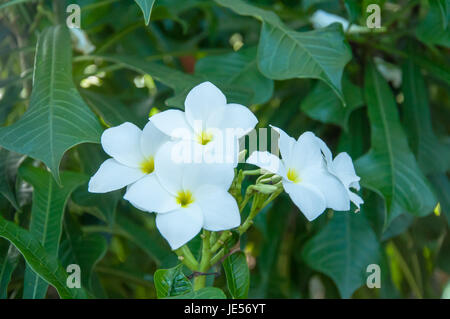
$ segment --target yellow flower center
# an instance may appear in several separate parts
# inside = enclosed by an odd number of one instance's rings
[[[206,131],[203,131],[199,134],[197,134],[197,139],[198,143],[203,144],[201,145],[206,145],[213,140],[213,135],[210,133]]]
[[[194,202],[194,199],[191,192],[189,191],[179,191],[177,194],[176,201],[181,207],[185,208],[189,206],[190,204]]]
[[[294,183],[297,183],[301,181],[301,177],[300,179],[299,175],[295,169],[289,168],[287,174],[287,178]]]
[[[140,167],[142,172],[146,173],[144,174],[149,174],[153,172],[154,170],[154,159],[153,157],[149,157],[151,158],[147,159],[141,163]]]

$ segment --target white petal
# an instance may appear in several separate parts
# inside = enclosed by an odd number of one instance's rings
[[[210,127],[233,130],[237,139],[246,135],[253,129],[254,129],[258,121],[254,114],[246,107],[242,105],[238,104],[227,104],[224,109],[225,116],[220,118],[218,117],[211,120],[207,123]]]
[[[290,158],[284,161],[287,168],[295,168],[301,172],[304,168],[313,167],[321,167],[324,161],[316,136],[311,132],[304,132],[299,138],[293,148]]]
[[[220,231],[238,227],[240,224],[241,220],[238,206],[235,199],[225,190],[215,186],[205,185],[194,194],[195,200],[202,210],[204,221],[203,229],[204,228],[211,231]]]
[[[331,165],[332,161],[332,154],[329,148],[323,140],[318,137],[316,137],[316,139],[323,154],[327,165]]]
[[[156,219],[156,225],[162,236],[166,239],[173,250],[177,249],[188,242],[200,232],[203,224],[203,216],[200,207],[194,203],[191,203],[188,207],[179,209],[163,214],[157,214]]]
[[[131,167],[138,168],[145,159],[141,151],[140,143],[142,132],[137,126],[128,122],[126,122],[118,126],[106,129],[101,136],[101,144],[106,153],[122,164]]]
[[[155,159],[155,172],[161,185],[174,195],[178,192],[184,188],[182,183],[183,177],[183,173],[185,164],[182,162],[183,158],[178,158],[183,155],[178,154],[177,150],[179,150],[181,145],[182,146],[186,144],[183,142],[167,142],[160,147],[156,154]]]
[[[222,92],[214,85],[210,82],[203,82],[192,89],[188,94],[185,101],[185,106],[186,118],[192,127],[196,126],[196,121],[203,121],[202,126],[205,126],[209,120],[217,122],[219,117],[221,117],[223,110],[226,104],[226,98]]]
[[[351,186],[359,187],[359,183],[357,183],[360,179],[356,174],[353,163],[351,157],[346,153],[344,152],[337,155],[333,161],[331,167],[331,172],[337,176],[347,188]]]
[[[124,199],[128,200],[134,205],[144,211],[160,213],[165,213],[176,209],[180,206],[176,202],[175,197],[166,190],[159,182],[155,174],[149,174],[128,187],[127,191],[124,196]]]
[[[309,221],[311,221],[318,217],[326,208],[326,202],[324,197],[322,193],[317,189],[314,186],[301,183],[302,184],[295,184],[290,182],[284,181],[283,184],[285,191],[287,192],[294,203],[301,211]]]
[[[155,127],[152,122],[148,122],[145,126],[142,132],[141,139],[140,144],[141,142],[141,150],[143,154],[146,158],[154,157],[157,151],[161,145],[168,141],[169,141],[169,137],[161,131]]]
[[[102,163],[97,172],[90,178],[89,184],[88,191],[94,193],[103,193],[113,191],[124,187],[136,181],[146,175],[140,169],[134,168],[129,167],[122,164],[113,159],[109,159]]]
[[[357,209],[360,209],[360,205],[364,203],[364,202],[361,197],[356,194],[352,192],[349,192],[349,196],[351,201],[359,208]]]
[[[188,124],[186,120],[185,113],[179,110],[174,110],[170,109],[156,114],[152,116],[149,120],[161,131],[172,138],[191,139],[193,134],[192,127]]]
[[[296,140],[287,134],[281,129],[274,126],[270,125],[274,130],[280,134],[278,144],[282,158],[285,161],[290,158],[291,158],[291,154],[296,143]]]
[[[247,160],[247,163],[252,164],[271,172],[278,175],[285,177],[286,173],[285,174],[285,169],[281,160],[276,156],[266,151],[264,152],[255,151],[251,154]]]
[[[201,187],[206,184],[218,187],[224,190],[228,190],[234,178],[234,169],[233,164],[227,163],[188,163],[183,171],[183,189],[193,191],[197,190]]]
[[[349,196],[346,188],[338,178],[323,169],[318,170],[312,169],[302,172],[301,178],[303,182],[313,185],[319,190],[321,191],[325,198],[327,207],[339,211],[347,211],[350,209],[350,205]]]

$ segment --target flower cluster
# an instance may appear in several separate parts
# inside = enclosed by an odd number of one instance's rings
[[[211,231],[221,231],[239,227],[242,221],[236,199],[228,192],[235,178],[235,170],[239,155],[239,139],[253,130],[258,121],[251,111],[244,106],[227,102],[222,92],[210,82],[205,82],[191,89],[185,100],[185,112],[178,110],[168,110],[152,116],[142,131],[135,124],[127,123],[105,130],[101,139],[102,148],[111,158],[105,161],[89,182],[89,191],[96,193],[108,192],[127,187],[124,198],[140,210],[156,213],[156,226],[174,250],[184,245],[199,233],[202,228]],[[350,210],[350,200],[358,206],[364,201],[349,188],[359,189],[359,178],[355,173],[351,158],[344,152],[333,158],[330,151],[323,141],[310,132],[303,133],[297,141],[278,128],[272,127],[280,134],[279,144],[282,160],[270,153],[255,151],[246,161],[282,178],[282,187],[309,220],[313,220],[327,208],[344,211]]]

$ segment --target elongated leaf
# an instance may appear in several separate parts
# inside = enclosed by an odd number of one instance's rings
[[[241,252],[236,252],[226,258],[222,264],[224,269],[227,281],[227,285],[230,293],[233,299],[243,299],[247,298],[248,291],[250,283],[250,274],[246,259],[245,253]]]
[[[15,179],[17,169],[21,162],[21,156],[16,153],[10,152],[0,147],[0,194],[4,196],[11,204],[16,210],[20,210],[14,191],[13,182],[13,178],[15,182]]]
[[[394,217],[393,211],[401,212],[401,208],[414,215],[421,216],[429,214],[436,204],[436,200],[426,180],[420,170],[412,153],[409,148],[406,137],[400,124],[395,102],[392,92],[386,83],[373,65],[368,65],[365,77],[365,94],[371,126],[371,150],[356,162],[356,170],[361,179],[362,185],[377,192],[383,196],[386,203],[385,229]]]
[[[228,8],[241,15],[251,16],[262,21],[262,26],[258,48],[258,63],[260,71],[266,76],[272,79],[281,80],[295,78],[315,78],[323,81],[332,88],[344,103],[341,85],[341,79],[344,67],[351,60],[351,50],[345,39],[341,25],[335,24],[323,29],[305,32],[297,32],[289,29],[274,12],[264,10],[249,4],[241,0],[214,0],[219,4]]]
[[[363,209],[359,214],[345,213],[335,213],[333,217],[327,225],[316,235],[306,243],[303,252],[303,257],[305,261],[310,267],[331,277],[337,286],[343,298],[350,298],[354,291],[365,283],[367,276],[366,269],[369,264],[378,264],[379,258],[379,244],[373,231],[364,216],[363,217]]]
[[[207,287],[199,290],[190,292],[185,294],[166,298],[167,299],[226,299],[226,297],[224,293],[221,289],[214,287]]]
[[[85,290],[74,288],[71,289],[67,287],[67,279],[68,275],[61,266],[56,258],[48,253],[31,233],[11,222],[7,221],[0,216],[0,237],[3,237],[10,241],[21,253],[24,257],[28,265],[32,268],[34,272],[39,274],[39,276],[56,288],[61,298],[70,298],[75,299],[82,298],[86,298]]]
[[[145,24],[148,25],[150,21],[150,18],[152,10],[155,0],[135,0],[141,9],[144,16]]]
[[[37,238],[46,251],[50,256],[57,257],[62,230],[62,221],[64,212],[64,208],[71,192],[77,187],[86,181],[87,176],[78,173],[68,172],[62,172],[61,177],[64,187],[60,188],[49,172],[38,168],[30,167],[21,167],[19,173],[23,179],[30,183],[34,187],[30,227],[30,233]],[[48,286],[47,282],[34,273],[28,265],[25,272],[24,289],[23,297],[29,299],[39,299],[45,297]]]
[[[180,264],[174,268],[166,269],[159,269],[155,272],[154,277],[154,282],[158,298],[163,298],[176,296],[185,294],[192,291],[193,289],[192,285],[188,278],[184,274],[182,270],[184,264]]]
[[[64,220],[64,236],[61,245],[59,254],[62,264],[66,267],[71,264],[77,264],[80,268],[82,274],[81,278],[82,286],[88,291],[92,291],[91,282],[91,278],[94,267],[103,257],[107,250],[107,244],[105,238],[99,234],[82,234],[80,227],[69,215]]]
[[[73,86],[72,77],[71,44],[70,36],[67,28],[62,26],[54,26],[46,29],[39,38],[35,60],[34,83],[28,111],[15,123],[5,128],[0,128],[0,145],[15,152],[28,155],[42,161],[49,167],[57,181],[59,182],[59,166],[61,158],[67,149],[84,142],[91,142],[98,143],[101,132],[100,124]]]
[[[6,240],[2,239],[0,241],[0,299],[7,299],[7,291],[8,285],[11,279],[11,276],[18,263],[19,259],[19,253],[15,247]]]
[[[446,47],[450,47],[450,31],[448,25],[448,21],[450,18],[450,0],[432,0],[428,2],[430,6],[427,14],[423,21],[419,24],[416,30],[416,34],[419,39],[423,42],[427,44],[436,45],[441,45]]]
[[[449,168],[450,162],[450,148],[439,141],[435,135],[432,128],[429,102],[424,80],[419,68],[414,64],[412,60],[408,60],[403,69],[404,78],[403,85],[403,91],[405,99],[404,104],[404,122],[411,146],[416,156],[417,161],[420,167],[425,174],[446,172]]]
[[[322,82],[318,82],[312,91],[303,101],[301,105],[301,109],[312,118],[325,123],[332,123],[340,126],[347,130],[349,115],[356,109],[364,104],[361,88],[353,84],[347,77],[343,77],[343,92],[347,107],[345,107],[336,95],[333,93],[331,88]]]
[[[273,93],[273,80],[268,79],[262,75],[257,66],[256,48],[245,49],[237,52],[223,55],[210,56],[200,59],[195,66],[195,73],[203,76],[213,82],[231,85],[236,85],[251,89],[253,94],[251,104],[265,103],[270,99]]]

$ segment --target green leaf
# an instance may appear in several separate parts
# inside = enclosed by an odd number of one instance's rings
[[[311,93],[306,96],[301,105],[301,109],[313,119],[326,123],[330,123],[338,125],[342,127],[346,130],[348,129],[348,120],[351,113],[356,109],[364,105],[361,88],[353,84],[345,75],[343,78],[343,92],[346,103],[346,108],[334,93],[333,95],[332,89],[322,82],[318,82],[311,92]]]
[[[250,282],[250,274],[246,259],[245,253],[241,252],[236,252],[226,258],[222,264],[224,269],[227,281],[227,285],[230,293],[233,299],[243,299],[247,298]]]
[[[4,196],[11,204],[16,210],[21,210],[17,202],[16,197],[14,192],[14,188],[13,177],[15,178],[16,173],[17,169],[21,162],[20,155],[12,152],[8,152],[7,150],[0,148],[0,194]]]
[[[367,276],[366,269],[369,264],[377,264],[379,260],[379,244],[375,234],[368,223],[363,213],[363,207],[362,212],[357,214],[347,213],[336,213],[325,227],[316,235],[306,243],[303,252],[303,257],[305,261],[310,267],[331,277],[337,286],[343,298],[350,298],[354,291],[365,283]]]
[[[137,72],[144,74],[148,74],[158,81],[166,85],[174,90],[174,96],[165,101],[167,105],[176,107],[183,108],[185,99],[190,90],[195,86],[205,81],[208,81],[208,78],[198,75],[187,74],[177,70],[158,63],[146,62],[142,57],[122,56],[92,56],[92,58],[101,59],[112,62],[119,63]],[[227,98],[228,103],[238,103],[246,105],[250,104],[253,97],[253,94],[251,90],[233,84],[229,85],[212,81],[216,85],[223,91]]]
[[[450,227],[450,181],[446,174],[434,174],[429,177],[432,184],[433,185],[440,204],[440,208],[445,217],[446,217],[447,223]]]
[[[158,298],[163,298],[176,296],[185,294],[192,291],[193,289],[192,285],[188,278],[184,274],[182,270],[184,264],[180,264],[175,267],[168,269],[159,269],[155,272],[154,277],[154,282]]]
[[[91,278],[94,267],[103,257],[106,253],[107,249],[107,244],[105,238],[99,234],[82,234],[80,227],[69,215],[64,220],[64,237],[62,241],[59,254],[61,262],[64,266],[75,264],[79,265],[82,273],[81,279],[82,285],[87,291],[92,291],[91,282]]]
[[[206,287],[199,290],[190,292],[185,294],[172,297],[168,297],[165,299],[226,299],[226,297],[224,293],[221,289],[214,287]]]
[[[21,253],[24,257],[28,265],[32,268],[34,272],[39,274],[39,276],[56,288],[61,298],[70,298],[75,299],[86,298],[86,295],[83,289],[72,288],[72,289],[68,288],[66,283],[68,275],[61,266],[58,261],[57,258],[49,254],[34,236],[26,230],[6,220],[0,216],[0,237],[3,237],[10,241]]]
[[[262,75],[257,66],[256,52],[256,48],[250,48],[241,50],[237,52],[221,55],[208,56],[197,61],[195,67],[195,73],[204,77],[213,82],[229,85],[235,85],[251,89],[253,96],[250,104],[258,104],[267,102],[272,97],[274,85],[272,80],[268,79]]]
[[[35,60],[34,82],[29,109],[17,122],[7,127],[0,128],[0,145],[12,151],[30,156],[44,162],[51,170],[55,178],[59,183],[59,165],[62,157],[66,150],[78,144],[85,142],[91,142],[98,143],[101,132],[101,127],[96,117],[90,110],[76,90],[72,81],[72,69],[71,42],[68,28],[61,26],[55,26],[45,30],[39,38]]]
[[[448,27],[448,21],[450,18],[450,0],[430,0],[429,3],[429,10],[424,20],[420,22],[416,29],[416,36],[424,43],[430,45],[441,45],[450,48],[450,31]]]
[[[425,83],[419,67],[416,66],[412,60],[408,60],[403,69],[403,93],[405,98],[404,103],[404,117],[403,122],[410,139],[409,139],[411,147],[416,156],[417,161],[420,167],[425,174],[446,172],[449,168],[450,160],[450,148],[439,141],[433,131],[431,120],[430,107]]]
[[[11,276],[18,263],[19,259],[19,253],[15,247],[7,241],[2,239],[0,242],[0,299],[7,299],[7,291],[8,285],[11,279]]]
[[[412,153],[409,148],[406,137],[400,123],[394,97],[388,85],[372,64],[367,67],[365,78],[365,94],[371,126],[371,150],[356,162],[356,170],[361,179],[361,184],[383,196],[386,204],[385,229],[396,215],[391,213],[395,211],[401,213],[401,208],[417,216],[424,216],[430,213],[436,204],[436,200],[427,181],[420,170]]]
[[[145,24],[148,25],[150,21],[150,18],[153,6],[155,2],[155,0],[135,0],[135,1],[139,6],[141,9],[144,16]]]
[[[249,4],[241,0],[214,0],[219,4],[232,10],[240,15],[251,16],[261,21],[262,26],[258,48],[258,65],[260,70],[266,77],[277,80],[282,80],[294,78],[314,78],[322,80],[333,89],[339,97],[345,103],[341,87],[341,79],[344,67],[351,59],[351,50],[344,36],[341,25],[336,24],[317,30],[305,32],[296,32],[287,27],[276,14],[270,11],[264,10]]]
[[[59,188],[56,182],[48,171],[33,167],[21,167],[18,172],[22,178],[34,187],[33,196],[30,226],[30,233],[37,238],[39,242],[50,256],[57,258],[62,229],[62,222],[65,206],[71,192],[77,187],[86,181],[87,176],[77,173],[65,171],[61,173],[61,180],[64,186],[63,188]],[[28,265],[25,272],[24,289],[23,297],[29,299],[40,299],[45,297],[48,286],[49,285],[31,270]]]

